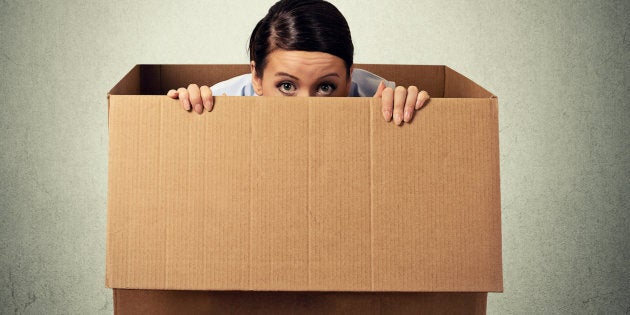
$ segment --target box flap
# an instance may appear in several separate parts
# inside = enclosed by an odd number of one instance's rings
[[[496,97],[485,89],[456,71],[448,67],[444,67],[444,98],[489,98]]]
[[[178,101],[162,96],[134,95],[110,95],[109,122],[110,137],[108,203],[107,286],[115,288],[208,290],[353,291],[502,291],[497,98],[433,99],[410,124],[399,127],[383,121],[377,99],[357,98],[216,97],[214,112],[199,115],[181,110]]]

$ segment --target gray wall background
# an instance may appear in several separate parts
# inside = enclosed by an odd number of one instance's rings
[[[630,85],[628,78],[630,67],[630,1],[433,1],[333,0],[347,18],[353,32],[358,63],[447,64],[499,96],[505,293],[490,295],[488,305],[490,314],[630,314]],[[136,63],[247,63],[246,45],[250,31],[274,1],[4,1],[0,1],[0,94],[0,314],[112,314],[111,290],[104,287],[107,169],[107,91]]]

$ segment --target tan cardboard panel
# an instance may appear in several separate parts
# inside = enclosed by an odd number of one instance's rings
[[[374,290],[396,290],[401,287],[419,290],[434,288],[445,291],[497,290],[501,280],[500,196],[498,174],[497,106],[493,99],[436,99],[419,113],[411,125],[395,128],[383,123],[377,115],[372,116],[372,190],[373,250]]]
[[[109,171],[107,285],[116,288],[244,290],[461,291],[502,291],[498,170],[498,131],[496,123],[496,98],[465,102],[437,99],[418,115],[414,123],[399,127],[381,121],[378,101],[370,98],[317,99],[217,97],[214,113],[201,115],[182,111],[178,102],[163,96],[110,96],[110,166]]]
[[[108,284],[112,273],[124,276],[128,286],[150,287],[159,282],[163,287],[182,288],[199,286],[198,280],[210,281],[220,288],[222,283],[238,287],[247,286],[249,282],[249,267],[242,262],[249,261],[249,248],[242,246],[249,243],[249,221],[250,217],[249,182],[241,179],[250,177],[250,139],[238,134],[249,134],[249,111],[238,111],[237,106],[228,111],[217,110],[213,115],[195,117],[182,110],[173,101],[162,96],[111,96],[110,143],[108,211]],[[194,276],[182,277],[190,271],[194,271]],[[231,119],[236,115],[243,120]]]
[[[325,290],[332,284],[341,289],[364,288],[369,289],[371,285],[371,247],[370,230],[371,226],[370,195],[370,143],[362,139],[369,139],[370,129],[368,104],[347,99],[338,99],[334,102],[320,102],[320,99],[312,99],[308,107],[309,111],[309,194],[309,282],[312,290]]]
[[[272,103],[260,98],[252,98],[251,114],[251,152],[252,156],[251,175],[251,197],[250,219],[251,225],[250,289],[262,289],[266,287],[283,287],[289,289],[295,289],[308,282],[308,195],[308,104],[293,104],[285,98],[277,97]],[[238,99],[234,102],[223,106],[238,107]]]
[[[485,314],[486,308],[487,293],[388,293],[380,292],[368,293],[346,292],[253,292],[231,291],[170,291],[114,289],[114,313],[118,315],[133,314],[245,314],[249,315],[262,314],[331,314],[359,314],[363,315],[378,314]]]

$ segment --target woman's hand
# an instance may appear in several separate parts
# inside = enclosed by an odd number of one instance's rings
[[[213,107],[213,101],[212,92],[209,87],[204,85],[200,87],[195,84],[190,84],[187,89],[182,87],[177,90],[172,89],[168,91],[167,96],[168,96],[174,99],[179,99],[182,106],[185,110],[190,111],[192,108],[196,113],[201,114],[204,110],[211,111]]]
[[[395,125],[401,125],[403,121],[408,123],[413,118],[415,111],[421,108],[430,98],[429,94],[425,91],[419,91],[416,86],[411,86],[407,88],[402,86],[398,86],[394,89],[385,86],[384,82],[381,82],[374,97],[380,97],[382,100],[382,113],[385,120],[389,122],[393,118]]]
[[[399,86],[394,89],[385,86],[384,82],[381,82],[374,96],[382,98],[382,113],[385,120],[390,122],[393,118],[395,124],[400,125],[404,122],[409,122],[414,117],[415,111],[421,108],[430,98],[426,91],[419,91],[417,87],[413,86],[406,88]],[[204,110],[211,111],[213,107],[213,99],[212,92],[208,86],[199,86],[195,84],[190,84],[187,88],[171,89],[166,95],[174,99],[179,99],[183,109],[188,111],[193,110],[200,115]]]

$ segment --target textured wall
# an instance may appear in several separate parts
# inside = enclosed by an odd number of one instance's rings
[[[628,76],[630,67],[629,1],[413,1],[333,0],[349,21],[357,49],[356,62],[365,63],[448,64],[499,96],[503,217],[505,293],[489,296],[489,313],[503,314],[560,313],[630,313],[630,84]],[[112,314],[111,290],[104,288],[107,162],[106,92],[136,63],[246,63],[245,48],[250,30],[273,1],[206,1],[207,5],[194,1],[1,1],[0,8],[1,121],[0,125],[0,314],[37,313]]]

